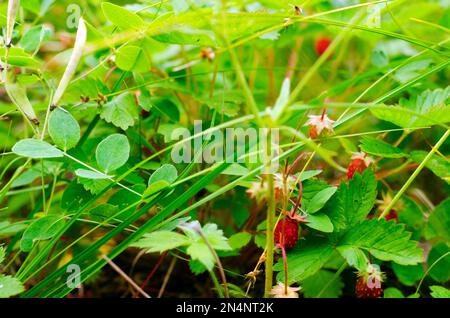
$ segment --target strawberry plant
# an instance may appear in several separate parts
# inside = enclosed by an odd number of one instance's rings
[[[420,0],[414,1],[272,1],[153,0],[143,1],[8,1],[0,2],[0,139],[0,297],[46,298],[135,297],[412,298],[450,298],[450,164],[449,160],[450,86],[449,4],[445,1]]]

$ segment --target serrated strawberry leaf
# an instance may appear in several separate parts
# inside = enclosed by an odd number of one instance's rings
[[[377,193],[377,182],[371,168],[364,171],[363,175],[355,174],[348,184],[343,182],[340,186],[337,192],[327,204],[325,208],[326,212],[334,226],[335,231],[342,231],[364,220],[374,205]]]
[[[325,239],[319,239],[314,241],[306,242],[303,244],[298,244],[287,256],[287,262],[289,270],[288,282],[290,283],[297,282],[315,274],[327,261],[329,257],[333,254],[333,248],[329,241]],[[280,272],[277,275],[277,281],[284,281],[283,260],[281,259],[274,265],[273,269]]]
[[[351,227],[339,241],[337,245],[338,251],[346,250],[350,248],[363,250],[368,252],[377,258],[383,261],[392,261],[402,265],[414,265],[423,261],[423,250],[417,246],[417,242],[410,240],[412,233],[405,231],[404,225],[397,224],[393,221],[377,220],[366,220]]]

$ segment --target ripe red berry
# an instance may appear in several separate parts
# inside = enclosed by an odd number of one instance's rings
[[[396,211],[392,210],[385,216],[385,220],[387,221],[391,220],[395,220],[397,224],[399,222],[398,213]],[[381,212],[377,215],[380,216],[382,212]]]
[[[375,279],[367,279],[366,277],[362,276],[358,278],[355,289],[356,296],[359,298],[376,298],[381,297],[383,293],[383,289],[381,286],[381,281],[374,278]]]
[[[282,246],[287,249],[293,248],[296,244],[298,237],[299,229],[298,222],[288,217],[285,217],[277,223],[274,233],[274,238],[275,244]]]
[[[396,211],[390,211],[385,217],[385,218],[387,221],[391,220],[395,220],[397,224],[399,221],[398,215]]]
[[[327,49],[331,43],[331,39],[330,39],[326,37],[322,37],[318,39],[317,39],[315,43],[315,50],[317,54],[317,55],[321,56]]]
[[[364,173],[362,172],[367,169],[367,166],[364,160],[360,159],[356,159],[352,160],[348,167],[347,173],[348,179],[352,179],[355,173],[355,172],[359,172],[360,174]]]

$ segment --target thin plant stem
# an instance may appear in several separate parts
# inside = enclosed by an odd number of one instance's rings
[[[417,176],[440,147],[443,144],[450,134],[450,130],[446,130],[446,131],[435,145],[422,161],[413,173],[402,187],[397,193],[392,200],[378,218],[380,220],[384,218],[390,211],[394,206],[403,194],[409,187]]]

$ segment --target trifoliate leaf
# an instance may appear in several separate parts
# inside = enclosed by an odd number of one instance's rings
[[[367,251],[375,257],[384,261],[392,261],[404,265],[414,265],[423,261],[423,250],[417,246],[417,242],[410,240],[411,233],[404,230],[404,225],[397,224],[393,221],[377,220],[366,220],[349,228],[343,237],[338,243],[338,248],[358,248]]]

